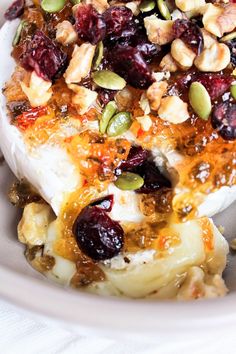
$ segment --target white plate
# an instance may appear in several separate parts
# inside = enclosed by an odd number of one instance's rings
[[[236,257],[229,257],[229,264],[225,273],[227,284],[231,291],[229,295],[221,299],[183,303],[143,301],[137,300],[127,300],[112,298],[104,298],[69,289],[65,289],[51,283],[29,266],[23,255],[24,249],[17,240],[16,227],[18,218],[16,209],[9,204],[6,194],[13,177],[4,163],[0,168],[0,292],[0,296],[20,307],[39,314],[48,316],[72,324],[80,330],[87,330],[105,333],[121,333],[129,335],[140,332],[144,335],[151,335],[173,333],[192,333],[196,331],[221,332],[223,327],[236,325],[236,310],[235,306],[236,296],[236,283],[235,279]],[[236,236],[236,220],[235,215],[236,203],[225,212],[216,218],[216,223],[226,226],[226,235],[230,238]],[[4,8],[12,1],[1,1],[1,14]]]

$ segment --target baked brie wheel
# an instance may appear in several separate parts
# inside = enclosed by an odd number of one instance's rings
[[[1,148],[7,162],[19,181],[12,188],[9,195],[11,202],[23,208],[23,215],[18,227],[18,239],[26,245],[26,258],[34,268],[62,284],[98,294],[124,296],[135,298],[180,299],[208,298],[226,295],[227,289],[222,278],[228,251],[228,244],[210,218],[230,205],[236,198],[236,51],[236,4],[232,2],[179,1],[171,2],[159,1],[148,6],[146,1],[124,3],[87,1],[78,4],[74,1],[15,1],[5,14],[7,20],[0,33],[3,51],[0,73],[0,114]]]

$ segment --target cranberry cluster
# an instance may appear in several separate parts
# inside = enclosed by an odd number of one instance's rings
[[[35,70],[38,76],[40,76],[46,80],[52,80],[56,78],[62,74],[66,67],[67,61],[67,55],[60,49],[56,43],[49,38],[41,31],[37,30],[28,44],[25,52],[22,56],[20,60],[23,67],[27,70]]]
[[[116,175],[120,175],[124,171],[134,172],[139,175],[144,179],[144,183],[142,187],[135,192],[139,193],[148,194],[154,193],[159,190],[163,188],[171,188],[171,183],[160,171],[156,165],[152,160],[150,151],[144,149],[140,146],[132,146],[128,156],[127,160],[121,163],[119,167],[116,170]]]
[[[87,40],[93,44],[97,44],[101,39],[105,45],[105,50],[108,54],[105,59],[106,65],[114,71],[126,79],[129,84],[137,88],[148,88],[153,83],[152,72],[147,64],[160,52],[160,47],[150,42],[147,37],[145,30],[141,26],[139,21],[135,19],[131,10],[124,6],[112,6],[105,11],[102,15],[91,5],[80,5],[75,14],[75,28],[81,39]]]

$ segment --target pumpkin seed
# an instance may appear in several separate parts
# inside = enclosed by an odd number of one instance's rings
[[[201,119],[206,120],[208,119],[212,109],[211,100],[209,95],[206,89],[201,83],[197,82],[193,82],[190,87],[189,94],[189,100],[192,107],[194,111]]]
[[[232,97],[236,100],[236,84],[235,84],[233,85],[232,85],[230,90],[231,92]]]
[[[115,102],[116,101],[110,101],[103,110],[102,115],[99,126],[99,128],[100,131],[103,135],[106,131],[107,127],[110,120],[116,112],[117,110],[117,106]]]
[[[80,0],[71,0],[71,2],[75,5],[80,3],[82,1]]]
[[[52,13],[58,12],[63,9],[64,5],[65,7],[66,0],[42,0],[41,2],[41,6],[43,10],[47,12]]]
[[[139,8],[141,12],[148,12],[154,9],[156,4],[154,0],[145,0],[140,4]]]
[[[171,20],[171,16],[168,8],[165,1],[163,0],[157,0],[157,5],[160,12],[164,19],[169,20]]]
[[[225,42],[230,41],[236,39],[236,31],[235,31],[233,32],[232,32],[226,35],[220,39],[221,42]]]
[[[23,21],[25,20],[21,21],[17,28],[12,44],[14,46],[16,46],[20,41],[22,31],[24,27],[28,24],[27,21]]]
[[[123,172],[117,179],[114,183],[116,187],[122,190],[136,190],[142,187],[144,183],[144,181],[142,177],[134,173],[128,172]]]
[[[111,71],[107,70],[99,70],[101,71],[96,71],[92,76],[95,83],[99,86],[106,89],[115,90],[122,90],[126,85],[126,81],[121,77],[115,73]]]
[[[127,131],[130,127],[132,123],[131,114],[127,112],[120,112],[113,116],[112,118],[109,122],[107,129],[107,135],[111,137],[114,137],[122,134]]]
[[[104,47],[102,41],[100,41],[97,46],[96,49],[93,61],[93,68],[96,70],[99,66],[102,60],[104,51]]]

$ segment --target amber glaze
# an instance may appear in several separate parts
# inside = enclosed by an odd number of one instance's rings
[[[189,107],[191,118],[187,121],[178,125],[170,124],[162,120],[155,114],[150,114],[153,124],[151,131],[144,132],[135,117],[144,116],[139,103],[142,91],[131,89],[135,98],[131,110],[133,123],[130,129],[136,139],[136,143],[148,149],[159,146],[163,152],[175,150],[184,157],[175,167],[179,177],[177,188],[183,186],[189,190],[182,196],[164,196],[165,190],[158,195],[144,196],[140,203],[141,209],[145,210],[146,220],[143,224],[130,224],[122,225],[126,232],[124,250],[131,252],[151,248],[158,249],[161,257],[171,247],[179,245],[180,237],[171,229],[170,222],[184,221],[195,216],[197,205],[202,202],[203,196],[215,190],[224,185],[231,186],[236,184],[236,142],[226,142],[212,129],[210,121],[203,121],[195,116]],[[101,114],[101,106],[98,110],[92,109],[81,117],[71,102],[72,94],[62,77],[52,85],[53,95],[47,107],[47,114],[39,117],[22,132],[30,148],[48,141],[60,143],[68,152],[73,162],[78,168],[82,176],[81,184],[76,191],[65,197],[64,205],[59,216],[58,221],[61,232],[54,246],[54,251],[59,255],[77,263],[78,271],[72,281],[73,285],[87,284],[93,280],[103,279],[103,275],[96,264],[81,254],[72,232],[72,226],[77,216],[84,207],[100,196],[114,178],[114,170],[121,161],[127,158],[131,143],[124,139],[111,139],[90,131],[80,131],[79,127],[88,121],[99,121]],[[17,61],[25,49],[35,25],[51,37],[55,37],[55,28],[58,23],[72,15],[71,4],[67,3],[64,9],[58,14],[48,14],[45,18],[39,8],[28,8],[24,14],[24,19],[31,24],[30,29],[23,34],[23,40],[13,49],[13,56]],[[5,93],[8,103],[28,100],[20,87],[20,81],[29,81],[29,73],[18,67],[10,81],[6,84]],[[203,240],[207,251],[211,251],[213,247],[213,239],[212,228],[208,220],[204,218],[201,222],[203,230]],[[75,135],[62,137],[60,133],[62,126],[72,125],[77,127],[78,131]],[[178,94],[177,80],[187,73],[178,73],[178,76],[173,75],[169,82],[169,90]],[[20,126],[22,116],[12,119],[13,124]],[[179,94],[183,100],[188,101],[187,91]],[[71,47],[64,47],[69,59],[72,51]],[[160,200],[164,200],[163,204],[160,210]],[[39,6],[38,1],[34,3]]]

